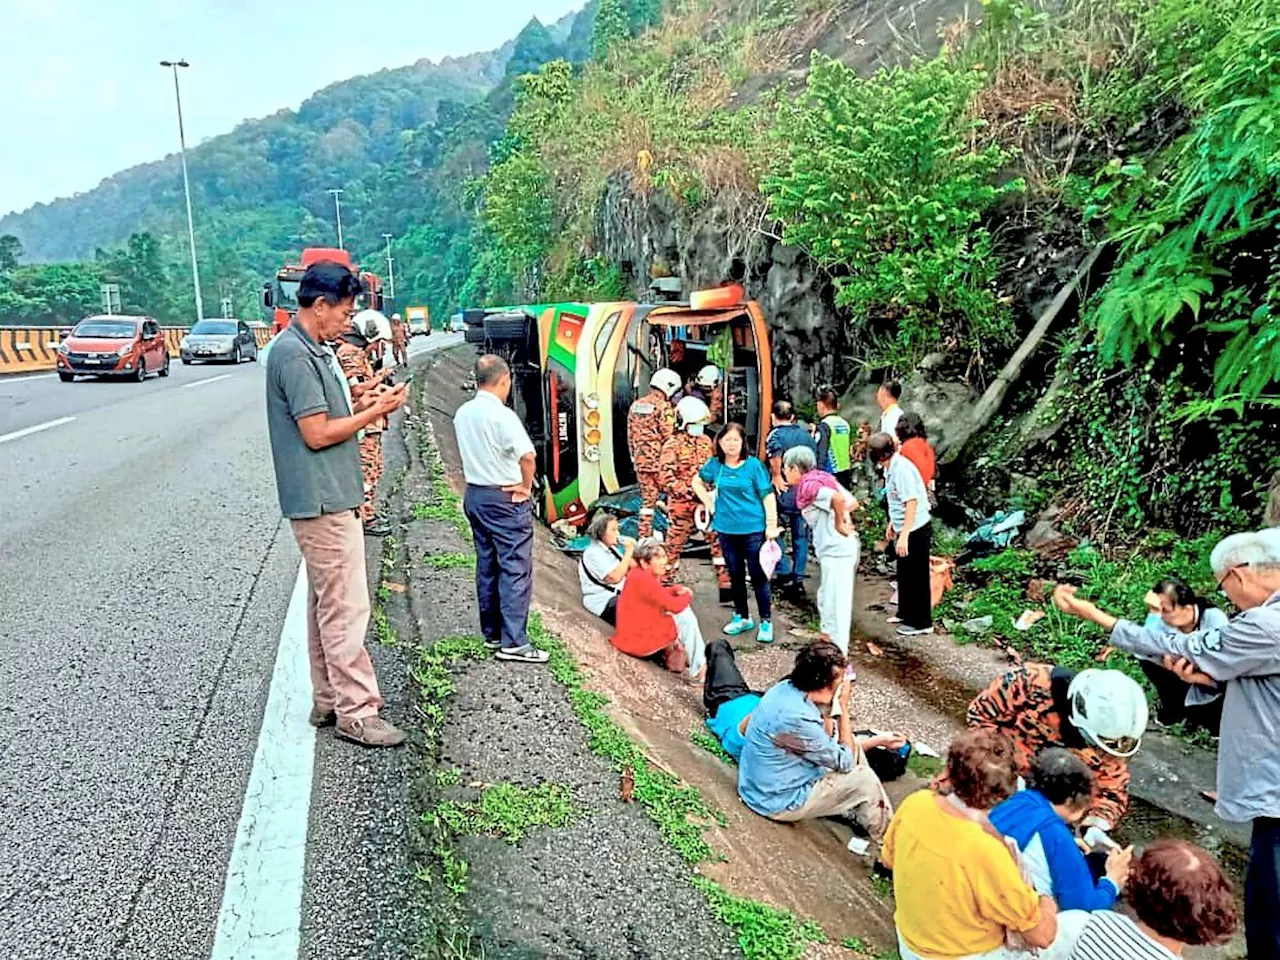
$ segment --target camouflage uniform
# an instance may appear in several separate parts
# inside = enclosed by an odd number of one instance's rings
[[[969,704],[966,726],[988,729],[1009,737],[1013,744],[1020,774],[1027,775],[1035,756],[1046,747],[1066,747],[1081,758],[1095,775],[1095,792],[1089,815],[1099,817],[1114,827],[1128,809],[1130,776],[1128,760],[1116,757],[1086,743],[1064,719],[1068,707],[1066,693],[1073,674],[1044,664],[1029,663],[1012,668],[997,678]]]
[[[361,519],[367,524],[376,518],[376,493],[383,469],[382,446],[382,432],[385,427],[385,418],[380,418],[364,428],[363,435],[359,441],[359,447],[364,489],[364,502],[360,509]],[[337,342],[336,355],[343,373],[352,387],[373,379],[374,372],[367,350],[355,342],[342,338]]]
[[[713,454],[712,440],[706,436],[693,436],[683,431],[676,433],[663,443],[659,463],[659,484],[667,493],[668,530],[664,547],[669,560],[668,571],[664,582],[668,585],[675,582],[680,556],[694,528],[694,517],[699,503],[692,486],[693,478]],[[730,580],[718,540],[711,530],[706,535],[719,587],[727,591],[730,585]]]
[[[408,366],[407,344],[409,340],[407,326],[403,320],[392,320],[392,343],[393,361]]]
[[[629,446],[636,472],[641,498],[641,505],[638,536],[642,539],[651,535],[655,507],[661,491],[659,464],[663,445],[674,434],[674,415],[673,408],[663,392],[655,388],[631,405],[627,423]]]

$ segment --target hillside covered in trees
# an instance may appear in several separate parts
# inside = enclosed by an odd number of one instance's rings
[[[299,107],[241,125],[188,151],[203,293],[208,310],[229,296],[242,316],[256,316],[257,289],[284,259],[308,245],[334,245],[336,234],[331,187],[343,187],[343,227],[348,246],[378,264],[385,232],[404,232],[422,213],[426,194],[409,180],[440,149],[439,135],[497,87],[508,92],[515,77],[561,55],[584,59],[589,49],[589,22],[576,29],[573,15],[547,28],[535,20],[499,50],[383,71],[337,83],[317,92]],[[91,191],[0,217],[0,237],[8,237],[0,261],[0,322],[67,322],[98,306],[100,280],[120,283],[125,304],[175,322],[190,322],[194,309],[190,288],[185,213],[179,158],[175,155],[116,174]]]

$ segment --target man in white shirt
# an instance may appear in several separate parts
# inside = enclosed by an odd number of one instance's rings
[[[527,634],[527,621],[533,586],[533,518],[531,498],[536,466],[535,449],[517,413],[505,404],[512,386],[511,371],[502,357],[484,354],[475,366],[476,396],[459,408],[453,420],[466,483],[464,509],[473,533],[476,555],[476,587],[481,627],[486,646],[496,651],[497,659],[517,662],[546,663],[549,655],[532,647]]]
[[[903,414],[903,410],[899,403],[902,392],[902,385],[899,381],[889,380],[882,383],[877,391],[876,399],[881,411],[880,432],[888,434],[894,441],[898,446],[897,433],[898,422]]]

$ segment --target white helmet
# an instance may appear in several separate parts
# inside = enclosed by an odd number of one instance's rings
[[[383,340],[390,340],[392,335],[390,323],[385,316],[376,310],[366,309],[357,313],[352,321],[352,327],[355,332],[366,340],[371,343]]]
[[[1082,670],[1069,684],[1070,721],[1088,743],[1116,757],[1127,758],[1137,753],[1148,722],[1148,706],[1145,694],[1136,681],[1118,670],[1094,669]]]
[[[400,314],[397,312],[392,315],[392,321],[399,321],[402,319]]]
[[[679,401],[675,407],[676,416],[682,425],[687,426],[691,424],[704,423],[710,420],[711,416],[710,410],[706,403],[697,397],[687,396]]]
[[[720,382],[721,373],[718,367],[712,364],[707,364],[700,369],[696,377],[695,382],[700,386],[708,388],[716,386]]]
[[[680,389],[681,381],[677,373],[667,368],[663,368],[656,371],[650,379],[650,387],[662,391],[668,399],[673,396],[676,391]]]

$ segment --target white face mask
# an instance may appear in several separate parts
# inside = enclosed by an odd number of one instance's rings
[[[686,427],[687,431],[690,435],[697,436],[703,435],[705,431],[705,426],[702,424],[691,424]]]

